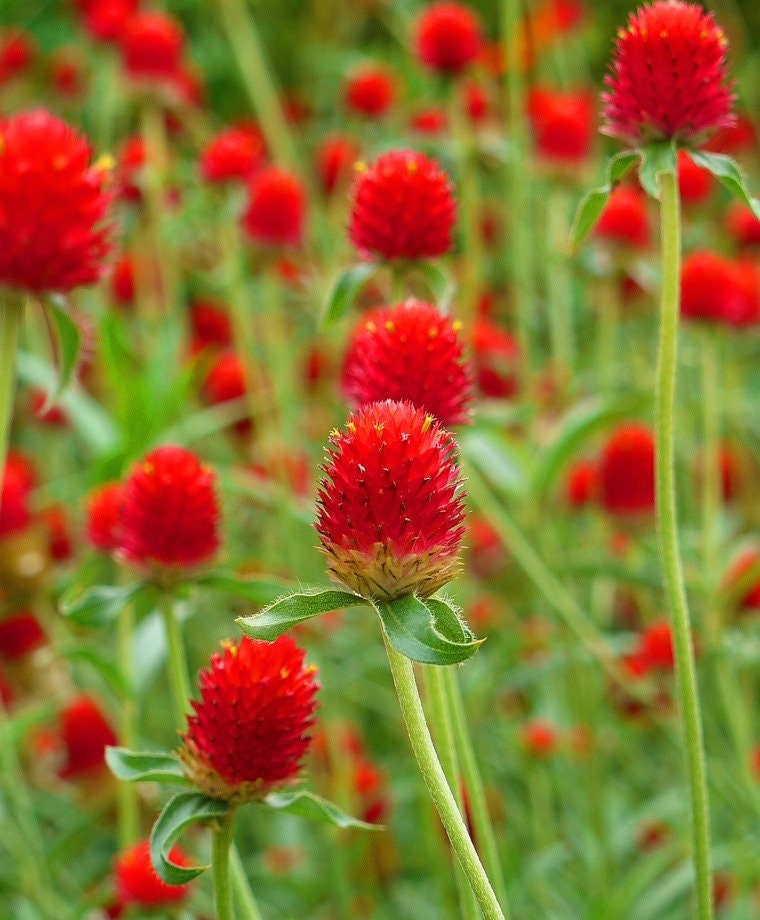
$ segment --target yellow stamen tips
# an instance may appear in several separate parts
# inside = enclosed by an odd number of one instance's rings
[[[432,339],[436,338],[438,336],[439,332],[437,328],[433,327],[431,327],[428,331],[428,337]]]
[[[354,171],[358,173],[365,173],[368,169],[367,164],[363,161],[357,161],[354,165]]]
[[[722,29],[717,29],[716,34],[717,40],[720,47],[727,47],[728,43],[726,36]]]
[[[0,135],[0,154],[4,152],[6,144],[5,143],[5,139],[3,135]]]
[[[349,432],[353,434],[355,434],[357,430],[357,425],[353,422],[348,422],[346,426]]]
[[[393,321],[387,320],[384,324],[384,328],[391,333],[395,332],[396,327]]]
[[[664,39],[668,37],[669,33],[667,30],[661,30],[659,34],[660,38]]]
[[[62,171],[66,166],[68,162],[68,158],[64,155],[57,155],[53,160],[53,167],[55,171]]]
[[[418,163],[414,160],[409,159],[406,163],[407,172],[411,174],[415,173],[418,169]]]
[[[305,669],[305,673],[308,674],[313,674],[318,672],[318,666],[314,664],[309,664]]]
[[[426,433],[434,423],[434,416],[430,414],[426,414],[422,427],[422,432]]]
[[[377,331],[377,326],[374,321],[368,321],[365,326],[366,330],[372,333],[378,332]]]
[[[463,326],[463,324],[461,320],[456,320],[452,322],[452,329],[454,332],[458,332],[462,330]]]
[[[115,166],[115,160],[113,156],[109,154],[103,154],[95,161],[94,166],[97,170],[105,172],[111,171]]]
[[[155,472],[155,467],[153,463],[149,462],[144,462],[142,468],[144,473],[149,476],[153,475]]]
[[[280,669],[280,675],[283,680],[287,678],[290,674],[291,673],[289,669],[284,667]]]
[[[239,649],[237,645],[233,641],[229,639],[223,639],[221,642],[221,646],[225,651],[230,653],[233,657],[237,656]]]

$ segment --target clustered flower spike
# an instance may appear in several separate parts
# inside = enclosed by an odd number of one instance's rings
[[[36,293],[51,292],[65,293],[76,287],[97,282],[103,273],[103,261],[109,250],[108,229],[104,224],[111,197],[106,189],[107,169],[91,164],[92,150],[86,139],[69,126],[43,109],[0,119],[0,284]]]
[[[222,650],[212,656],[209,669],[201,671],[199,677],[200,700],[191,702],[195,713],[188,718],[188,728],[178,753],[188,777],[208,796],[237,804],[259,798],[298,779],[301,760],[309,745],[317,689],[316,666],[304,666],[305,653],[287,635],[270,644],[243,637],[238,644],[225,643]]]
[[[698,144],[715,131],[732,125],[735,121],[732,111],[733,96],[725,75],[727,41],[722,30],[715,24],[712,13],[705,12],[700,6],[678,0],[655,0],[653,4],[642,6],[631,14],[626,28],[619,30],[611,72],[605,79],[609,91],[602,94],[604,122],[603,132],[635,146],[661,140],[672,140],[685,145]]]
[[[395,150],[381,155],[374,164],[361,170],[356,181],[349,233],[351,240],[364,258],[380,257],[387,260],[432,258],[448,252],[451,247],[451,232],[456,219],[456,208],[450,180],[437,162],[411,150]]]
[[[412,594],[427,598],[456,576],[460,567],[459,551],[464,529],[463,483],[454,455],[456,445],[452,437],[429,414],[407,402],[384,401],[368,404],[351,415],[344,430],[333,432],[317,501],[317,528],[331,578],[364,597],[386,601]]]
[[[472,382],[469,366],[463,358],[463,346],[458,334],[461,325],[430,304],[410,299],[404,303],[372,311],[366,315],[354,333],[348,348],[342,376],[342,387],[346,396],[356,406],[384,399],[407,400],[433,415],[445,426],[464,424],[469,420],[468,408],[472,398]]]

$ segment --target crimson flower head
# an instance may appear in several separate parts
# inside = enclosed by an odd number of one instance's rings
[[[236,645],[229,641],[211,658],[210,667],[199,674],[200,700],[192,700],[194,714],[190,716],[179,755],[189,778],[208,796],[236,803],[262,798],[275,789],[291,784],[299,778],[300,763],[309,745],[317,690],[316,667],[304,665],[305,653],[287,635],[270,644],[243,637]]]
[[[133,79],[150,81],[164,81],[175,76],[180,67],[185,34],[178,22],[172,17],[162,13],[153,11],[136,12],[128,21],[121,36],[121,50],[124,66],[127,73]]]
[[[79,4],[82,8],[84,29],[96,40],[111,43],[118,43],[128,23],[137,12],[138,0],[87,0]]]
[[[519,358],[519,345],[510,332],[494,324],[484,317],[477,320],[473,332],[472,340],[477,387],[482,395],[489,398],[511,398],[518,392],[516,371]]]
[[[702,250],[691,253],[684,261],[681,276],[681,312],[684,317],[701,320],[721,322],[738,327],[754,325],[760,322],[760,280],[756,267],[752,261],[742,261],[730,260],[709,251]]]
[[[25,470],[18,463],[8,463],[3,474],[0,468],[0,527],[0,539],[26,529],[31,520],[30,501],[31,486],[27,480]]]
[[[760,246],[760,221],[747,206],[739,202],[733,202],[729,207],[726,217],[726,228],[735,243],[740,247]]]
[[[715,184],[712,174],[706,169],[695,163],[686,151],[679,149],[677,163],[677,174],[679,191],[681,199],[684,204],[701,204],[709,198]]]
[[[387,260],[432,258],[448,252],[451,247],[451,232],[456,219],[456,208],[450,180],[437,162],[411,150],[395,150],[381,155],[372,166],[362,168],[356,180],[349,232],[351,240],[364,258],[379,257]]]
[[[121,518],[123,510],[125,494],[124,485],[120,482],[111,482],[98,487],[88,496],[87,505],[86,536],[89,543],[98,550],[105,552],[113,552],[120,544]]]
[[[180,902],[188,896],[189,890],[188,884],[170,885],[161,880],[152,866],[149,840],[142,840],[119,854],[114,862],[114,875],[119,904],[122,908],[131,905],[150,908]],[[178,847],[173,847],[169,855],[171,862],[180,866],[190,865],[190,861],[186,854]]]
[[[619,427],[608,440],[604,447],[599,465],[599,489],[602,506],[610,513],[618,515],[630,515],[652,513],[655,503],[655,444],[653,434],[649,428],[639,423],[628,423]]]
[[[345,89],[345,101],[348,109],[355,113],[369,117],[380,117],[386,114],[392,105],[394,96],[394,85],[392,76],[386,69],[378,65],[368,65],[349,76]]]
[[[25,657],[46,644],[48,640],[44,630],[39,621],[34,614],[28,611],[17,611],[11,616],[0,620],[0,657],[8,661],[15,661]]]
[[[619,185],[612,192],[593,231],[594,236],[609,243],[621,245],[636,249],[648,248],[651,237],[646,197],[640,189],[627,185]]]
[[[333,432],[317,501],[317,528],[331,578],[364,597],[386,601],[411,594],[428,597],[456,576],[459,569],[459,551],[464,529],[464,511],[461,475],[454,455],[456,447],[454,440],[431,415],[407,402],[383,401],[365,405],[350,416],[344,430]]]
[[[219,405],[229,401],[244,398],[246,391],[246,384],[243,365],[239,356],[234,350],[228,349],[219,354],[210,368],[202,386],[203,396],[212,405]],[[235,430],[242,436],[249,434],[252,428],[252,421],[248,418],[238,420],[235,424]]]
[[[528,111],[537,151],[543,159],[553,164],[570,165],[581,163],[588,158],[591,151],[595,121],[594,104],[588,93],[575,91],[565,92],[536,86],[529,94]]]
[[[384,399],[406,400],[432,414],[446,427],[467,423],[472,395],[471,374],[463,356],[463,345],[458,335],[460,324],[430,304],[410,299],[406,303],[369,312],[355,331],[349,344],[342,377],[342,388],[348,399],[356,406]]]
[[[346,180],[358,158],[360,151],[358,145],[350,137],[342,135],[335,135],[324,138],[316,152],[316,171],[323,191],[329,196],[339,184]]]
[[[233,180],[246,181],[263,165],[266,151],[260,132],[255,127],[243,125],[229,128],[223,131],[207,144],[201,155],[200,170],[203,178],[210,183],[219,183]]]
[[[199,565],[210,560],[218,549],[220,541],[218,526],[219,513],[215,487],[215,474],[191,452],[179,446],[167,445],[158,448],[135,465],[124,486],[124,504],[121,518],[120,549],[129,561],[143,567],[176,568]]]
[[[477,58],[483,44],[480,23],[474,11],[461,3],[453,2],[440,2],[429,5],[420,15],[416,23],[415,48],[417,56],[424,65],[443,74],[455,74],[461,72]]]
[[[13,28],[0,33],[0,85],[21,74],[28,70],[37,54],[38,50],[36,43],[30,34],[19,28]]]
[[[69,291],[76,286],[98,282],[103,272],[103,260],[109,249],[108,230],[103,224],[111,198],[106,189],[107,171],[101,166],[91,165],[92,149],[87,139],[44,109],[0,119],[0,284],[36,293]]]
[[[249,206],[243,217],[243,225],[253,241],[266,246],[289,246],[300,247],[303,242],[306,214],[306,193],[299,179],[289,171],[273,165],[261,170],[249,183]]]
[[[117,737],[97,702],[89,696],[84,695],[77,698],[67,705],[60,715],[61,735],[66,755],[65,762],[58,772],[61,779],[71,779],[84,776],[100,770],[105,766],[105,747],[118,744]]]
[[[676,0],[656,0],[649,5],[644,5],[630,15],[626,28],[619,31],[610,74],[605,79],[609,91],[602,94],[605,125],[601,131],[634,146],[664,140],[690,145],[699,144],[715,131],[734,124],[732,109],[733,97],[725,75],[727,41],[722,30],[715,24],[712,13],[705,12],[699,5]]]

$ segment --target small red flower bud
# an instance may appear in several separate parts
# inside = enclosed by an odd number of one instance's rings
[[[90,494],[87,503],[87,515],[86,536],[91,545],[104,552],[113,552],[120,544],[121,519],[125,498],[124,485],[119,482],[112,482],[99,487]]]
[[[603,132],[633,145],[645,144],[651,141],[673,139],[681,143],[696,144],[719,129],[733,124],[732,106],[733,98],[725,77],[725,68],[727,41],[721,29],[715,24],[712,13],[707,13],[698,5],[676,0],[657,0],[631,13],[626,28],[619,31],[610,75],[604,79],[610,91],[603,93],[605,127]]]
[[[747,585],[747,579],[751,572],[760,568],[760,549],[755,546],[746,550],[734,561],[725,577],[725,583],[731,587],[741,584],[744,590],[739,600],[739,607],[746,610],[760,610],[760,576],[754,582]]]
[[[8,462],[0,486],[0,539],[22,531],[27,527],[31,519],[29,504],[29,499],[31,487],[24,468],[16,463]]]
[[[695,163],[686,151],[679,149],[677,162],[678,170],[678,183],[680,195],[684,204],[700,204],[708,199],[714,187],[714,180],[712,175],[709,171]]]
[[[253,126],[236,126],[223,131],[207,144],[201,155],[200,162],[201,175],[207,182],[218,183],[232,180],[246,181],[262,167],[266,153],[263,139],[258,129]]]
[[[19,28],[4,30],[0,36],[0,86],[28,70],[37,53],[37,46],[33,36]]]
[[[188,884],[178,885],[169,885],[159,878],[152,865],[150,854],[150,842],[144,839],[118,855],[114,864],[114,874],[118,899],[121,907],[136,905],[143,907],[155,907],[180,902],[188,896],[189,891]],[[190,866],[190,858],[178,847],[173,847],[169,854],[170,861],[181,866]]]
[[[306,197],[304,189],[298,178],[287,170],[272,166],[261,170],[249,183],[249,206],[243,217],[243,225],[253,241],[266,246],[288,245],[298,247],[303,243],[306,214]]]
[[[593,231],[594,236],[611,243],[621,244],[636,249],[649,247],[651,237],[646,195],[634,186],[622,185],[614,189]]]
[[[460,325],[430,304],[411,299],[397,306],[379,309],[367,314],[355,331],[349,344],[342,376],[342,391],[355,407],[383,399],[406,400],[435,416],[445,427],[467,423],[472,395],[469,368],[463,357],[463,346],[458,335]]]
[[[221,304],[210,299],[200,298],[192,302],[189,309],[189,317],[194,349],[198,351],[209,347],[226,348],[232,345],[233,338],[231,322],[228,314]]]
[[[246,392],[246,384],[242,362],[236,352],[229,350],[218,355],[214,363],[210,368],[202,386],[203,396],[212,405],[217,405],[244,397]],[[235,423],[235,431],[244,436],[251,432],[252,424],[250,419],[242,419]]]
[[[474,11],[460,3],[452,2],[438,2],[430,5],[424,9],[417,20],[415,39],[415,48],[418,59],[429,68],[444,73],[454,74],[460,72],[475,60],[480,52],[483,42],[480,23]]]
[[[398,150],[382,154],[374,164],[360,172],[356,180],[349,232],[351,240],[364,258],[405,259],[431,258],[448,252],[451,247],[451,232],[456,219],[456,211],[452,188],[448,177],[434,160],[410,150]]]
[[[443,134],[448,129],[448,117],[445,110],[438,107],[432,106],[416,112],[410,120],[410,127],[419,134],[434,136]]]
[[[733,202],[729,207],[726,217],[726,228],[737,245],[741,247],[760,246],[760,221],[748,207],[738,202]]]
[[[212,797],[236,803],[262,798],[274,789],[298,780],[301,760],[308,748],[315,707],[316,666],[304,666],[305,652],[297,647],[290,637],[283,636],[271,644],[244,637],[236,644],[224,643],[223,650],[212,655],[209,668],[199,673],[200,700],[191,701],[195,713],[188,718],[188,728],[178,753],[188,776],[201,790]]]
[[[598,469],[596,463],[588,461],[577,461],[568,471],[566,483],[566,495],[568,503],[573,507],[578,508],[586,506],[595,499],[598,487]]]
[[[23,658],[47,643],[47,637],[37,618],[30,611],[18,612],[7,618],[0,620],[0,656],[9,661],[13,661]]]
[[[736,326],[747,326],[760,322],[760,280],[754,263],[732,261],[709,251],[699,251],[691,254],[683,262],[681,277],[681,314],[687,318],[725,323]]]
[[[87,33],[95,40],[110,43],[118,43],[121,39],[128,24],[137,11],[138,7],[138,0],[85,0],[81,5],[84,13],[83,25]]]
[[[488,93],[482,85],[472,80],[467,80],[464,87],[464,107],[470,120],[475,124],[479,124],[485,120],[488,116],[491,105],[491,101]]]
[[[378,65],[368,65],[357,71],[348,78],[345,89],[345,100],[347,108],[352,112],[369,117],[379,118],[388,113],[394,99],[394,85],[392,76],[386,69]]]
[[[481,318],[476,322],[473,333],[474,362],[477,386],[482,395],[489,398],[511,398],[517,393],[517,381],[516,372],[519,355],[519,348],[515,339],[507,330],[500,328],[487,319]]]
[[[184,41],[184,33],[178,22],[172,17],[159,12],[147,11],[135,13],[128,21],[121,36],[121,50],[124,67],[128,75],[134,79],[150,81],[163,81],[174,76],[179,68]]]
[[[117,193],[120,198],[126,201],[140,201],[142,197],[142,169],[145,165],[147,156],[144,142],[141,137],[137,136],[128,139],[122,147],[119,155],[116,176]]]
[[[640,634],[636,654],[646,670],[673,670],[675,660],[671,627],[669,623],[665,620],[654,623]]]
[[[521,731],[522,743],[526,751],[531,755],[537,758],[547,758],[556,752],[558,741],[558,735],[556,726],[547,720],[535,718],[523,724]]]
[[[427,597],[456,576],[460,566],[458,556],[463,533],[464,513],[461,476],[454,458],[455,441],[430,415],[406,402],[386,401],[365,405],[350,416],[345,429],[333,433],[319,493],[316,528],[319,533],[330,577],[364,597],[389,600],[410,594]]]
[[[65,562],[73,556],[73,547],[68,517],[64,506],[56,504],[49,506],[40,512],[37,517],[46,529],[48,537],[48,547],[51,558],[59,562]]]
[[[336,135],[323,140],[316,153],[316,169],[322,189],[328,195],[332,193],[338,185],[343,183],[348,179],[360,153],[359,147],[351,138],[341,135]]]
[[[632,515],[653,512],[655,502],[655,447],[653,435],[648,428],[638,423],[629,423],[619,427],[608,440],[603,450],[599,468],[599,478],[601,503],[609,513],[619,515]]]
[[[61,779],[73,779],[101,769],[105,766],[105,747],[118,744],[117,737],[95,700],[87,696],[81,696],[66,706],[60,715],[61,736],[65,750],[66,760],[58,772]]]
[[[84,94],[87,83],[83,58],[77,48],[65,46],[52,53],[49,60],[50,77],[54,90],[61,96],[67,99],[73,99]]]
[[[591,151],[595,117],[593,101],[586,92],[564,92],[536,87],[529,94],[528,111],[537,150],[540,156],[550,163],[574,165],[587,159]]]

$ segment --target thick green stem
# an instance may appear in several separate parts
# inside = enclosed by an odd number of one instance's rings
[[[620,317],[619,286],[616,274],[598,280],[596,288],[597,295],[594,305],[596,315],[597,337],[597,346],[596,365],[599,391],[604,394],[609,393],[615,386],[617,374],[617,340]]]
[[[169,656],[168,661],[169,679],[175,713],[175,720],[178,730],[184,727],[186,717],[190,710],[190,699],[191,691],[180,627],[174,612],[173,600],[170,594],[163,592],[160,602],[160,607],[164,623]]]
[[[134,611],[131,603],[127,603],[120,613],[117,625],[117,635],[119,667],[124,681],[126,694],[122,701],[120,717],[120,744],[131,750],[139,750],[137,732],[137,710],[133,683],[134,671],[132,657],[132,646],[134,626]],[[118,802],[118,827],[120,848],[125,849],[138,840],[140,835],[138,798],[136,784],[122,781],[119,785]]]
[[[504,920],[504,915],[473,844],[442,769],[427,726],[414,675],[412,663],[405,657],[394,650],[383,631],[387,655],[395,687],[413,751],[422,775],[456,855],[470,883],[482,910],[485,920]]]
[[[676,681],[684,739],[691,804],[692,844],[699,920],[709,920],[713,914],[709,835],[709,812],[700,710],[691,637],[690,621],[679,550],[675,490],[674,441],[674,412],[677,356],[677,337],[680,306],[680,271],[681,255],[680,204],[676,176],[673,171],[660,174],[662,286],[655,408],[656,412],[656,510],[659,551],[667,601],[671,616],[676,667]]]
[[[572,280],[567,245],[569,230],[569,204],[566,189],[559,184],[549,195],[547,216],[548,258],[544,259],[546,270],[546,292],[549,308],[550,335],[552,346],[552,357],[561,374],[562,382],[572,379],[575,356],[575,351],[572,306]]]
[[[236,846],[232,843],[230,851],[230,859],[231,879],[239,915],[242,920],[262,920],[261,914],[252,891]]]
[[[14,292],[6,292],[4,296],[0,296],[0,495],[1,493],[10,436],[13,408],[15,385],[16,351],[23,314],[24,300]]]
[[[721,507],[721,478],[719,464],[719,397],[718,364],[713,330],[707,329],[701,339],[703,455],[701,502],[702,518],[702,551],[704,586],[707,605],[705,616],[705,623],[708,641],[712,645],[719,641],[721,622],[715,596],[715,579],[719,538],[718,530]]]
[[[212,854],[212,868],[217,920],[235,920],[230,882],[230,852],[233,841],[235,809],[231,809],[226,815],[218,819],[218,825],[214,830]]]

